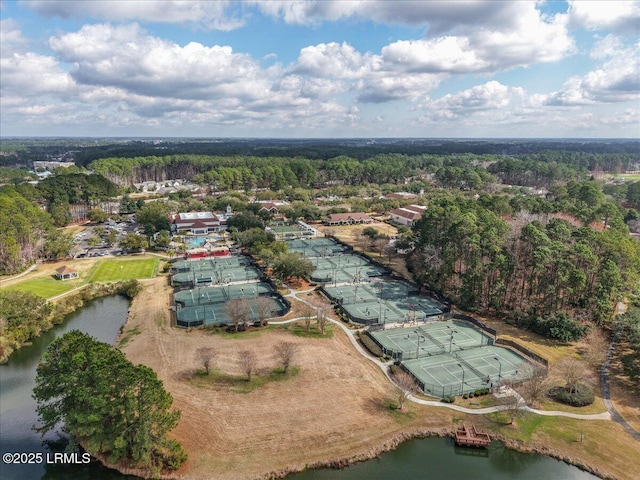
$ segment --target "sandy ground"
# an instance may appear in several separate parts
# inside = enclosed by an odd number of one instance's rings
[[[397,395],[381,371],[358,354],[340,329],[334,328],[335,335],[329,339],[302,338],[280,329],[234,338],[197,331],[185,331],[169,328],[168,288],[165,277],[143,282],[148,286],[133,304],[123,338],[132,330],[145,331],[144,335],[130,335],[122,349],[132,362],[146,364],[156,371],[174,398],[174,406],[183,412],[181,421],[173,433],[191,457],[178,472],[182,478],[253,478],[266,476],[270,473],[304,469],[306,465],[369,454],[373,448],[384,448],[385,442],[407,430],[405,420],[414,424],[414,429],[436,427],[438,423],[452,424],[452,412],[442,410],[421,421],[409,410],[406,417],[394,415],[386,406]],[[260,368],[269,372],[278,366],[272,356],[273,346],[282,339],[300,344],[300,352],[295,363],[300,372],[288,380],[270,383],[249,393],[235,393],[231,387],[216,385],[199,386],[189,379],[198,366],[194,351],[201,346],[212,346],[218,353],[217,368],[227,373],[241,375],[236,353],[248,348],[258,355]]]

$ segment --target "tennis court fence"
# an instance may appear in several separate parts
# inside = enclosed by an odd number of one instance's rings
[[[454,357],[463,365],[469,369],[472,372],[479,378],[484,379],[487,375],[481,372],[476,368],[474,367],[467,361],[461,357],[456,353],[454,353]]]

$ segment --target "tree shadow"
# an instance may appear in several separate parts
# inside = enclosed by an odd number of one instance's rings
[[[392,411],[395,405],[395,401],[389,398],[374,396],[373,397],[363,398],[363,404],[367,411],[377,414],[384,413],[388,413]]]

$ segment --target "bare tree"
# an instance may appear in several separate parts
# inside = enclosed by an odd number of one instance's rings
[[[596,327],[592,327],[583,338],[580,345],[583,357],[592,367],[597,368],[601,366],[605,359],[608,346],[608,340],[603,332]]]
[[[238,355],[240,364],[243,371],[247,376],[247,381],[250,382],[251,378],[257,367],[258,360],[256,354],[249,350],[240,351]]]
[[[217,353],[212,347],[201,347],[196,350],[196,358],[199,363],[205,368],[207,376],[210,372],[210,368],[214,366]]]
[[[412,376],[405,372],[401,371],[394,374],[393,379],[399,389],[398,396],[398,409],[402,410],[406,399],[410,396],[409,395],[417,392],[418,388]]]
[[[324,335],[325,333],[326,324],[328,320],[328,316],[326,306],[322,306],[317,308],[316,319],[318,329],[321,335]]]
[[[311,322],[316,312],[315,306],[305,303],[304,302],[301,311],[305,323],[306,331],[310,332]]]
[[[267,323],[267,319],[272,316],[272,304],[269,298],[265,297],[258,297],[255,303],[256,311],[261,326],[265,326]]]
[[[556,374],[559,379],[565,382],[565,388],[569,394],[573,394],[578,392],[581,383],[586,383],[589,373],[582,362],[573,357],[566,357],[559,361],[556,366]]]
[[[382,257],[385,248],[389,242],[389,239],[385,236],[380,236],[382,237],[378,237],[373,240],[373,245],[375,249],[375,250],[379,252],[379,256]]]
[[[547,374],[547,369],[540,365],[526,363],[518,366],[518,370],[521,374],[523,379],[526,379],[521,388],[521,394],[527,403],[537,403],[544,399],[545,396],[549,390],[550,384]]]
[[[274,350],[274,355],[279,361],[282,365],[283,369],[283,373],[286,374],[289,367],[298,353],[299,351],[299,345],[291,342],[281,341],[275,345]]]
[[[250,305],[248,299],[233,299],[226,302],[225,307],[226,311],[228,315],[231,319],[234,326],[235,332],[238,332],[239,325],[247,322],[249,316],[250,310]]]
[[[526,411],[526,402],[513,390],[514,395],[507,395],[499,399],[498,404],[503,407],[503,411],[505,411],[509,417],[509,425],[513,424],[515,419],[523,415]]]
[[[355,237],[355,245],[359,248],[364,252],[369,243],[370,239],[366,236],[363,234],[362,230],[359,230]]]

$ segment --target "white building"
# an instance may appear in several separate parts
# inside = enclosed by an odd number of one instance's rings
[[[408,205],[408,206],[395,209],[390,212],[390,221],[397,224],[406,226],[411,227],[415,222],[421,218],[423,214],[427,207],[418,205]]]

